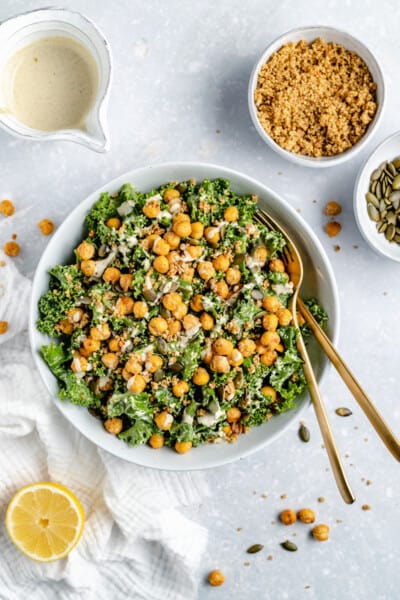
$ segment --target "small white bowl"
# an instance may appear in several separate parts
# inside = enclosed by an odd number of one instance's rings
[[[382,162],[386,161],[390,162],[395,158],[400,156],[400,130],[387,138],[376,148],[362,166],[357,177],[354,190],[353,201],[355,217],[358,227],[362,235],[369,245],[378,253],[395,261],[400,262],[400,244],[388,241],[383,233],[378,233],[376,227],[376,223],[369,218],[367,210],[367,203],[364,195],[369,191],[370,177],[372,173]]]
[[[248,91],[248,101],[250,113],[254,126],[261,137],[269,146],[284,158],[300,165],[321,168],[334,166],[344,162],[351,158],[363,148],[376,130],[381,118],[385,101],[385,85],[382,70],[375,57],[365,45],[351,35],[335,28],[320,26],[307,27],[294,29],[280,36],[267,47],[254,67],[250,79]],[[321,37],[324,41],[338,43],[347,49],[356,53],[366,64],[377,87],[376,93],[378,107],[374,118],[363,137],[351,148],[335,156],[323,157],[310,157],[285,150],[274,141],[263,128],[258,118],[258,112],[254,100],[254,94],[260,69],[267,62],[271,55],[290,42],[296,43],[303,40],[309,43],[317,39]]]

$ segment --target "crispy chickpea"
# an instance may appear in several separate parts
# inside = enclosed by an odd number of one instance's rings
[[[174,250],[178,248],[181,242],[181,238],[172,231],[167,231],[163,237],[163,238],[168,244],[172,250]]]
[[[108,339],[111,335],[111,332],[108,324],[106,323],[102,323],[96,326],[95,326],[90,329],[90,337],[96,340],[104,341]]]
[[[240,409],[236,407],[233,407],[228,409],[226,413],[226,417],[228,422],[231,423],[237,422],[240,418],[241,417],[241,413]]]
[[[95,254],[95,247],[90,243],[86,241],[82,241],[78,246],[76,250],[76,251],[78,255],[81,260],[88,260],[92,258]]]
[[[172,388],[173,394],[177,397],[183,397],[189,390],[189,385],[184,381],[178,381],[178,382],[174,384]]]
[[[82,260],[80,267],[84,275],[89,277],[94,275],[96,267],[96,262],[92,260]]]
[[[209,573],[208,577],[208,581],[210,585],[215,586],[220,586],[224,583],[225,579],[224,575],[223,574],[220,570],[214,570]]]
[[[128,379],[130,379],[131,375],[140,373],[142,370],[142,366],[141,361],[139,355],[135,354],[131,354],[125,366],[125,371],[129,374]]]
[[[12,201],[7,199],[5,199],[0,202],[0,213],[1,213],[6,217],[12,216],[14,214],[15,210],[15,209],[14,205]]]
[[[315,514],[313,510],[308,508],[303,508],[298,511],[298,515],[297,515],[300,521],[307,524],[310,524],[315,522]]]
[[[210,347],[209,347],[205,349],[202,354],[202,359],[205,364],[210,365],[211,361],[212,361],[213,355],[212,351]]]
[[[283,353],[285,349],[282,343],[280,343],[276,345],[275,350],[276,352]]]
[[[186,331],[191,330],[198,327],[200,323],[198,317],[194,315],[190,314],[188,314],[184,316],[183,321],[183,326]]]
[[[2,335],[6,333],[8,329],[8,322],[3,320],[4,321],[0,321],[0,335]]]
[[[169,335],[174,336],[178,334],[181,331],[182,327],[181,322],[178,320],[170,320],[168,324],[168,329]]]
[[[191,224],[191,237],[198,240],[202,238],[204,233],[204,227],[202,223],[200,222],[194,222],[192,223]]]
[[[134,309],[134,304],[135,304],[134,300],[130,297],[126,296],[122,296],[120,297],[119,297],[116,304],[116,308],[118,315],[127,315],[132,313]]]
[[[284,509],[280,514],[280,519],[283,524],[287,526],[294,524],[297,520],[296,513],[291,509]]]
[[[165,294],[162,299],[162,303],[165,309],[172,311],[177,310],[178,306],[182,304],[182,297],[179,293],[175,292],[172,292]]]
[[[163,197],[166,202],[170,202],[171,200],[175,200],[179,198],[180,198],[180,193],[177,189],[173,188],[167,188],[164,193],[163,196]]]
[[[268,265],[270,270],[274,272],[284,273],[285,271],[285,266],[282,260],[277,258],[274,258],[269,261]]]
[[[217,227],[211,226],[205,228],[204,232],[204,236],[208,243],[209,242],[212,246],[217,246],[220,240],[220,233]]]
[[[173,223],[172,230],[175,234],[181,238],[187,237],[191,235],[191,225],[190,221],[178,221]]]
[[[89,364],[85,357],[78,355],[75,355],[71,364],[71,368],[73,372],[84,372],[88,370],[89,368]]]
[[[230,285],[234,285],[238,284],[241,278],[241,273],[239,269],[230,267],[226,272],[225,278],[227,283]]]
[[[214,286],[212,286],[213,292],[214,290],[216,294],[223,299],[227,298],[229,294],[229,288],[226,282],[224,281],[217,281]]]
[[[73,325],[68,319],[61,319],[57,325],[57,329],[62,332],[62,333],[67,335],[71,335],[73,331],[74,330]]]
[[[119,229],[121,225],[121,222],[119,218],[117,217],[110,217],[106,222],[107,227],[111,228],[112,229]]]
[[[157,413],[154,417],[154,421],[158,428],[162,430],[167,431],[171,428],[173,421],[174,420],[172,415],[166,411],[161,411],[163,412]]]
[[[154,200],[146,203],[142,210],[144,215],[148,217],[149,218],[155,218],[159,215],[160,211],[160,204],[158,201]]]
[[[215,322],[213,316],[205,312],[203,312],[200,317],[200,321],[202,328],[206,331],[210,331],[214,328]]]
[[[275,362],[278,357],[278,356],[275,350],[270,350],[266,349],[264,353],[261,356],[261,363],[265,366],[271,366]]]
[[[226,272],[229,267],[230,263],[229,258],[225,255],[218,255],[213,259],[212,263],[214,267],[217,271],[221,271]]]
[[[84,339],[82,343],[83,349],[85,353],[80,352],[85,356],[88,356],[95,352],[99,350],[100,346],[100,341],[98,340],[93,339],[90,337],[88,337]]]
[[[231,341],[224,338],[217,338],[213,343],[213,349],[216,354],[221,355],[230,356],[233,350],[233,345]]]
[[[177,441],[174,446],[176,451],[180,454],[183,454],[188,452],[192,447],[192,441],[182,442]]]
[[[210,378],[209,374],[205,368],[199,367],[198,367],[194,373],[192,379],[193,383],[200,386],[206,385],[209,382]]]
[[[108,345],[108,349],[112,352],[117,352],[120,350],[121,344],[119,339],[117,338],[113,338],[109,341]]]
[[[195,272],[194,268],[190,267],[186,267],[185,271],[182,273],[181,278],[182,280],[190,282],[192,281],[194,276]]]
[[[198,273],[201,279],[205,280],[206,281],[210,279],[215,276],[216,273],[214,268],[211,262],[209,261],[202,261],[198,264],[197,269]]]
[[[134,315],[136,319],[143,318],[148,314],[148,307],[145,301],[137,301],[134,303],[133,312]]]
[[[20,247],[18,243],[14,241],[9,241],[4,244],[3,249],[5,254],[10,257],[15,257],[19,255],[20,251]]]
[[[167,321],[162,317],[154,317],[149,321],[148,328],[151,334],[157,336],[162,334],[166,332],[168,328],[168,326]]]
[[[243,357],[248,357],[254,354],[254,353],[256,349],[256,345],[254,341],[250,339],[242,339],[238,344],[238,348],[241,353],[242,353]]]
[[[131,274],[121,274],[119,281],[119,284],[121,288],[124,292],[127,292],[130,288],[131,290],[133,279],[133,275]]]
[[[234,367],[240,366],[243,362],[244,358],[242,354],[238,349],[234,349],[232,353],[228,357],[230,365]]]
[[[211,360],[210,367],[214,372],[223,373],[227,373],[230,371],[230,367],[228,359],[226,356],[216,355],[214,355]]]
[[[142,375],[138,374],[134,374],[128,381],[128,388],[130,392],[135,393],[139,393],[143,392],[146,387],[146,381]]]
[[[224,215],[224,220],[225,220],[229,222],[234,222],[238,220],[239,216],[239,212],[237,208],[233,206],[232,206],[225,208]]]
[[[277,312],[276,314],[279,320],[279,325],[282,326],[286,326],[290,324],[292,320],[292,315],[290,311],[286,308],[280,308]]]
[[[171,249],[169,245],[164,239],[159,236],[157,236],[153,243],[152,248],[152,252],[160,256],[167,256],[169,253]]]
[[[271,399],[271,403],[275,402],[277,398],[277,394],[274,388],[270,386],[265,386],[261,388],[261,391],[264,396],[269,396]]]
[[[318,541],[327,541],[329,538],[330,529],[328,525],[324,524],[319,524],[313,528],[312,533],[313,537]]]
[[[191,258],[195,259],[199,259],[203,252],[203,250],[202,246],[189,245],[187,248],[187,251],[191,257]]]
[[[159,236],[155,234],[149,234],[142,243],[144,248],[147,249],[152,249],[154,242]]]
[[[109,283],[114,284],[118,281],[119,281],[121,274],[119,269],[115,267],[109,267],[105,269],[105,270],[102,277],[105,282]]]
[[[119,360],[116,354],[111,352],[104,354],[101,359],[103,363],[107,368],[111,370],[115,370],[118,366]]]
[[[256,247],[253,253],[253,259],[261,266],[265,265],[268,255],[268,253],[266,247],[262,246],[257,246],[259,247]]]
[[[66,315],[69,322],[73,324],[77,324],[82,319],[83,315],[83,310],[80,308],[72,308],[67,311]]]
[[[122,431],[123,427],[123,422],[121,418],[115,417],[114,418],[110,418],[104,421],[104,427],[108,433],[115,435],[117,435]]]
[[[267,331],[272,331],[270,332],[276,331],[277,328],[279,323],[278,316],[274,313],[270,314],[264,315],[262,323],[263,324],[263,328]]]
[[[186,304],[181,303],[172,313],[176,320],[177,319],[183,319],[188,312],[188,308]]]
[[[262,345],[271,350],[275,349],[276,345],[280,343],[280,339],[279,334],[274,331],[265,331],[261,337],[260,341]]]
[[[146,360],[145,367],[150,373],[154,373],[159,369],[161,368],[163,364],[163,360],[160,356],[156,355],[152,355]]]
[[[54,224],[51,220],[47,219],[42,219],[38,224],[38,226],[42,234],[46,236],[51,234],[54,230]]]
[[[268,311],[271,312],[275,313],[280,307],[280,301],[278,297],[276,296],[265,296],[263,299],[263,308]]]
[[[195,312],[201,312],[203,309],[203,297],[201,294],[197,294],[191,299],[190,304],[190,308]]]
[[[166,256],[158,256],[154,259],[153,264],[153,266],[156,271],[162,274],[166,274],[169,269],[169,262]]]
[[[189,222],[190,224],[190,218],[189,214],[182,212],[178,212],[173,218],[173,223],[185,222]]]
[[[149,439],[149,445],[154,449],[158,449],[164,446],[164,436],[161,434],[152,434]]]

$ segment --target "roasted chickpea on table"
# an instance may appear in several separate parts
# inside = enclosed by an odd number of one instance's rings
[[[149,193],[136,192],[128,183],[116,195],[103,194],[86,217],[87,235],[75,248],[75,263],[51,268],[49,289],[40,300],[38,330],[61,341],[42,347],[43,357],[59,381],[60,397],[86,407],[103,421],[106,431],[133,445],[147,442],[152,449],[170,445],[181,455],[200,443],[223,440],[235,441],[240,434],[293,407],[297,397],[306,388],[301,362],[296,346],[297,335],[287,303],[294,290],[280,255],[286,241],[278,234],[253,221],[257,197],[235,194],[227,180],[218,179],[214,181],[169,183]]]

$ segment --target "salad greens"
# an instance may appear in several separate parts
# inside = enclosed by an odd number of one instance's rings
[[[42,347],[42,356],[58,380],[60,398],[86,407],[103,421],[105,429],[131,445],[149,443],[154,449],[167,444],[182,453],[201,443],[220,440],[234,441],[238,435],[293,407],[306,384],[296,342],[299,332],[292,324],[288,304],[294,289],[280,257],[285,241],[282,235],[254,221],[257,197],[236,194],[224,178],[197,183],[193,180],[163,185],[145,194],[126,183],[117,194],[103,193],[86,217],[87,236],[76,249],[73,263],[50,269],[49,289],[39,301],[38,331],[58,340]],[[326,321],[326,314],[313,299],[308,306],[321,323]]]

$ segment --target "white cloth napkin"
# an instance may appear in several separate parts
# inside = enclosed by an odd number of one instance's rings
[[[26,329],[30,281],[19,274],[9,258],[0,269],[0,319],[9,321],[9,331],[0,337],[0,540],[0,599],[63,600],[114,600],[129,598],[133,600],[189,600],[197,597],[200,561],[207,542],[207,530],[179,514],[177,508],[200,502],[207,493],[205,477],[200,473],[170,473],[145,469],[126,462],[99,449],[80,434],[68,423],[57,409],[41,381],[31,356]],[[78,545],[67,558],[54,563],[38,564],[21,555],[8,539],[4,525],[6,506],[13,495],[22,485],[43,480],[59,482],[74,491],[84,505],[86,516],[84,533]]]

